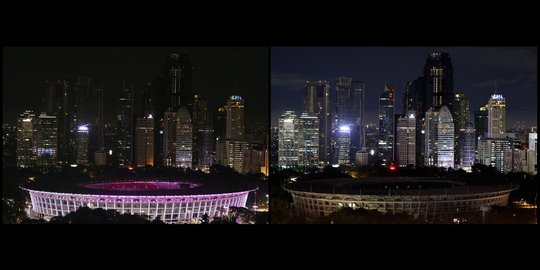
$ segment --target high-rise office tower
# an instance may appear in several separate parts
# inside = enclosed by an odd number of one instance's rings
[[[396,138],[397,158],[396,162],[399,166],[416,165],[416,117],[414,111],[407,111],[403,117],[398,118],[397,127]]]
[[[192,96],[193,67],[187,53],[183,52],[184,53],[172,53],[168,55],[163,66],[162,72],[159,77],[154,82],[154,91],[153,95],[154,105],[154,111],[163,113],[169,109],[176,111],[178,110],[180,106],[186,106],[189,112],[191,110]]]
[[[214,122],[213,120],[215,136],[217,138],[222,138],[222,139],[226,138],[227,115],[227,107],[225,104],[225,106],[218,108],[214,115]]]
[[[48,115],[57,117],[57,157],[59,164],[65,165],[69,163],[70,159],[69,155],[71,151],[69,148],[70,144],[71,130],[71,123],[73,102],[70,102],[72,95],[69,90],[69,85],[67,81],[63,80],[56,81],[45,81],[45,93],[44,112]]]
[[[154,166],[154,118],[152,114],[145,115],[147,116],[138,117],[135,126],[135,162],[137,167]]]
[[[304,111],[308,113],[313,113],[319,118],[319,157],[320,161],[327,163],[331,162],[332,123],[332,104],[330,86],[328,81],[307,81],[305,87]]]
[[[275,167],[273,166],[278,166],[278,152],[279,146],[278,148],[279,142],[279,128],[276,126],[272,126],[270,132],[270,166]]]
[[[308,167],[313,166],[317,166],[319,162],[319,120],[317,116],[313,114],[307,113],[302,113],[299,119],[299,166]]]
[[[495,167],[501,172],[505,173],[506,155],[508,150],[512,149],[512,145],[509,139],[505,138],[481,138],[478,148],[479,163],[489,166]]]
[[[454,124],[455,132],[454,130],[455,138],[455,153],[454,157],[455,159],[454,164],[461,164],[461,151],[462,147],[460,145],[461,140],[460,137],[461,133],[465,128],[466,123],[470,122],[469,105],[469,100],[467,96],[463,93],[456,93],[454,96],[454,111],[452,112],[455,125]]]
[[[227,102],[226,109],[227,116],[226,119],[226,135],[227,139],[240,140],[244,139],[244,101],[241,96],[234,95],[229,98]]]
[[[208,108],[207,101],[200,96],[199,94],[195,94],[193,98],[193,117],[192,121],[193,127],[193,166],[202,168],[203,167],[208,168],[212,165],[208,163],[212,157],[210,156],[213,150],[213,142],[210,143],[207,141],[213,137],[213,129],[211,128],[210,121],[208,114]]]
[[[36,134],[36,138],[35,145],[36,143],[37,163],[37,167],[46,167],[53,166],[57,165],[57,145],[58,141],[57,134],[57,120],[56,116],[47,115],[46,113],[42,113],[37,119]]]
[[[404,111],[416,111],[416,158],[416,165],[424,165],[425,155],[425,123],[426,119],[425,114],[431,105],[432,101],[426,90],[426,81],[425,77],[419,77],[406,85],[404,96]]]
[[[177,161],[176,157],[177,151],[177,122],[178,118],[177,115],[177,111],[168,110],[168,111],[164,113],[163,124],[164,128],[163,133],[163,161],[162,165],[166,167],[176,167]]]
[[[134,95],[133,86],[127,87],[124,82],[123,88],[120,93],[118,100],[118,110],[117,121],[118,125],[117,132],[117,151],[116,155],[118,160],[118,167],[124,168],[132,164],[133,156],[133,128],[134,118],[133,105]]]
[[[467,96],[466,97],[464,93],[456,93],[455,95],[454,106],[454,113],[453,115],[457,130],[460,130],[465,129],[466,124],[471,121],[470,120],[469,105],[469,100]]]
[[[476,143],[475,134],[475,130],[473,125],[471,122],[467,122],[464,128],[459,132],[461,133],[459,137],[460,141],[460,160],[459,164],[461,168],[468,172],[470,172],[475,160],[475,141]]]
[[[249,151],[250,147],[249,143],[245,141],[241,140],[234,140],[228,139],[223,141],[223,150],[225,154],[224,165],[232,168],[239,173],[244,173],[244,163],[245,151]]]
[[[432,100],[430,106],[437,110],[446,105],[450,111],[453,111],[453,103],[454,99],[453,90],[453,82],[454,76],[452,63],[448,53],[442,52],[433,52],[428,55],[426,63],[424,67],[424,76],[426,79],[426,97]]]
[[[27,168],[34,167],[36,163],[36,149],[35,145],[36,129],[36,120],[35,115],[32,110],[27,110],[18,117],[17,131],[17,146],[16,150],[17,160],[17,168]]]
[[[192,161],[193,157],[193,127],[190,115],[186,107],[182,106],[178,111],[177,115],[176,146],[176,167],[189,168],[191,169],[193,165]]]
[[[281,168],[287,168],[294,167],[298,166],[299,158],[299,142],[298,138],[299,128],[299,121],[294,111],[285,111],[281,116],[279,120],[278,151],[278,166]]]
[[[528,148],[531,150],[536,151],[537,147],[537,134],[536,132],[534,133],[529,133],[528,136]]]
[[[437,151],[437,139],[439,112],[434,110],[431,107],[425,114],[425,141],[424,145],[425,147],[424,154],[425,152],[425,157],[424,166],[437,166],[438,162],[437,161],[438,156]]]
[[[454,138],[454,122],[451,113],[447,106],[442,106],[440,110],[439,110],[437,126],[437,167],[454,168],[454,145],[455,147]]]
[[[91,126],[88,124],[84,125],[81,125],[77,127],[76,136],[76,164],[82,165],[86,165],[90,163],[89,158],[89,154],[90,134]]]
[[[214,138],[214,131],[211,126],[208,124],[199,128],[198,137],[198,169],[208,173],[210,168],[213,164],[214,154],[213,155],[215,139]]]
[[[192,115],[192,100],[193,96],[192,92],[193,68],[186,52],[181,53],[172,53],[168,55],[159,78],[156,79],[151,86],[152,109],[155,120],[155,125],[154,134],[155,142],[154,153],[156,166],[164,166],[163,162],[168,159],[164,156],[164,128],[165,130],[164,114],[169,110],[176,112],[181,106],[185,106]]]
[[[350,77],[346,77],[342,76],[336,81],[335,102],[336,109],[334,129],[338,137],[340,128],[346,125],[349,129],[350,135],[349,160],[354,160],[355,158],[356,152],[360,151],[365,146],[364,123],[364,104],[365,86],[363,81],[355,80]]]
[[[103,112],[103,83],[92,78],[78,77],[73,88],[75,100],[75,105],[74,122],[77,128],[84,125],[88,128],[88,161],[93,164],[94,152],[98,150],[104,146]],[[80,160],[78,153],[76,158]]]
[[[506,105],[505,98],[500,94],[493,94],[490,99],[488,103],[488,123],[487,138],[504,138],[506,131]]]
[[[486,105],[481,107],[480,108],[480,109],[474,113],[475,135],[476,138],[483,137],[487,137],[488,125],[488,106]]]
[[[347,165],[351,163],[350,157],[351,139],[351,130],[350,126],[346,125],[344,126],[340,126],[338,131],[337,142],[337,152],[338,164],[341,165]]]
[[[393,86],[385,83],[384,89],[379,98],[379,158],[386,164],[393,162],[393,153],[394,149],[393,145],[394,141],[394,118],[395,96],[395,90]]]

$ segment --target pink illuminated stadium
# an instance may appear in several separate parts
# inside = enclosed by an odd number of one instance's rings
[[[139,214],[146,215],[151,219],[158,217],[166,223],[195,223],[205,214],[211,217],[227,215],[230,207],[245,207],[248,195],[257,188],[247,186],[235,187],[205,183],[166,181],[115,181],[113,182],[95,182],[69,186],[39,185],[23,188],[29,192],[32,204],[31,211],[35,217],[49,218],[53,216],[64,215],[81,207],[112,209],[122,213]]]

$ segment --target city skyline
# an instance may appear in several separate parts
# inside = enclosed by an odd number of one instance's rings
[[[407,81],[411,82],[421,75],[428,54],[432,52],[448,52],[454,66],[454,93],[462,92],[469,98],[471,114],[487,103],[494,92],[495,82],[498,86],[497,94],[502,94],[508,102],[508,123],[520,122],[529,125],[536,125],[537,117],[536,93],[537,81],[536,48],[514,47],[453,47],[449,48],[439,47],[340,47],[331,47],[327,48],[317,47],[300,48],[274,47],[271,52],[272,63],[271,72],[271,125],[276,126],[280,114],[286,110],[301,111],[306,81],[328,80],[333,90],[338,77],[348,76],[365,82],[365,123],[377,123],[377,100],[386,83],[395,85],[396,93],[396,113],[402,113],[403,95]]]
[[[24,47],[3,47],[3,123],[15,124],[18,116],[26,109],[31,109],[38,115],[42,109],[42,99],[44,95],[45,81],[66,80],[72,84],[77,77],[88,76],[104,82],[104,123],[112,122],[116,116],[116,100],[125,83],[134,86],[135,104],[139,104],[146,83],[160,77],[166,58],[170,53],[187,52],[194,67],[193,92],[208,100],[209,112],[213,115],[218,108],[224,105],[231,95],[240,95],[246,102],[246,125],[252,125],[256,122],[267,125],[268,65],[259,64],[268,61],[268,48],[238,47],[222,48],[160,47]]]

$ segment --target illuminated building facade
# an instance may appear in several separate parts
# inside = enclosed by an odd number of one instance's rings
[[[189,113],[186,107],[181,107],[178,111],[176,124],[176,167],[187,168],[192,168],[193,146],[193,127]]]
[[[340,126],[338,132],[338,138],[337,142],[338,146],[338,164],[341,165],[347,165],[351,163],[350,159],[351,137],[351,130],[349,126]]]
[[[302,113],[299,119],[299,131],[298,133],[299,137],[298,141],[299,145],[299,152],[298,150],[299,158],[299,166],[307,167],[312,166],[317,166],[319,162],[319,121],[318,117],[312,114]]]
[[[17,126],[17,134],[16,138],[17,142],[16,152],[17,160],[17,168],[28,168],[36,166],[36,149],[35,145],[36,129],[36,120],[35,115],[32,110],[27,110],[19,116]]]
[[[136,123],[135,130],[135,140],[136,142],[135,147],[136,167],[154,166],[154,119],[152,114],[138,118]]]
[[[488,123],[487,138],[504,138],[506,131],[506,102],[504,97],[500,94],[493,94],[490,99],[488,103]]]
[[[384,89],[379,98],[379,159],[383,161],[383,164],[388,164],[394,161],[393,153],[394,149],[394,118],[395,96],[395,90],[393,86],[385,83]]]
[[[241,96],[234,95],[229,98],[226,107],[226,138],[229,139],[240,140],[244,139],[245,134],[244,133],[244,101]]]
[[[437,167],[454,168],[454,122],[450,111],[447,106],[442,106],[438,114],[437,133]]]
[[[77,136],[76,143],[76,153],[77,151],[76,160],[76,164],[82,165],[86,165],[89,164],[89,137],[90,131],[89,124],[85,125],[82,125],[77,128],[76,135]]]
[[[57,165],[57,144],[58,140],[57,135],[57,120],[56,116],[52,116],[42,113],[37,119],[36,135],[36,139],[35,143],[36,145],[37,161],[37,167],[44,167],[53,166]]]
[[[460,143],[459,142],[460,150],[460,160],[459,164],[461,168],[470,173],[475,161],[475,141],[476,143],[475,134],[475,130],[473,125],[471,122],[467,122],[464,128],[460,132],[460,137],[459,135]]]
[[[294,167],[298,166],[299,162],[299,132],[300,128],[299,120],[296,115],[294,111],[285,111],[281,116],[279,120],[278,151],[278,166],[281,168],[287,168]]]
[[[396,142],[397,154],[397,158],[396,162],[399,166],[416,165],[416,117],[414,111],[409,111],[403,116],[398,119],[397,127]]]

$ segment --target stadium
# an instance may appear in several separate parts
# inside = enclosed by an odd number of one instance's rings
[[[31,201],[30,217],[49,219],[54,216],[65,215],[76,210],[80,207],[101,208],[106,210],[113,209],[121,213],[125,213],[147,215],[149,219],[154,219],[159,216],[162,221],[169,224],[182,223],[196,223],[205,213],[210,217],[227,215],[230,207],[245,207],[249,193],[258,189],[252,185],[229,185],[217,184],[210,181],[166,181],[158,180],[130,181],[129,180],[97,182],[74,184],[66,184],[66,180],[55,183],[41,183],[37,181],[26,185],[23,189],[29,192]]]
[[[329,179],[321,179],[290,183],[285,186],[285,190],[291,194],[297,211],[305,216],[318,217],[327,216],[343,207],[350,207],[354,209],[361,208],[369,210],[377,210],[382,213],[407,214],[429,221],[437,221],[456,216],[458,212],[473,212],[489,209],[485,206],[498,205],[507,205],[510,193],[519,187],[513,184],[472,186],[456,181],[422,178],[414,178],[400,177],[388,178],[382,177],[378,178],[357,179],[351,178]]]

